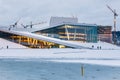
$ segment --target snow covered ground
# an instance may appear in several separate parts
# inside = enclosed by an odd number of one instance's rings
[[[49,61],[59,62],[76,63],[83,63],[94,64],[103,65],[116,66],[120,66],[120,47],[116,46],[115,45],[103,42],[93,43],[79,43],[79,45],[76,41],[76,43],[59,40],[54,39],[56,40],[54,41],[57,41],[63,43],[65,42],[67,46],[69,44],[73,46],[84,47],[90,48],[88,49],[74,49],[70,48],[66,49],[56,49],[58,48],[50,49],[30,49],[20,45],[21,44],[18,44],[11,42],[8,41],[0,38],[0,57],[1,59],[6,58],[23,59],[43,59]],[[20,34],[32,36],[39,39],[39,35],[34,34],[26,32],[18,32],[12,31],[18,34]],[[42,36],[40,38],[45,39],[47,38],[43,36]],[[101,49],[96,48],[98,47],[101,47]],[[54,40],[53,39],[50,38],[50,40]],[[49,40],[48,36],[47,39],[48,40]],[[8,45],[8,50],[7,48]],[[94,46],[93,48],[91,47]],[[91,48],[93,49],[90,49]]]
[[[81,63],[96,64],[103,65],[116,66],[120,66],[120,52],[119,52],[120,50],[95,50],[79,49],[73,49],[70,48],[66,49],[1,49],[0,52],[0,57],[1,59],[6,58],[22,59],[43,59],[49,61],[60,62],[77,63]]]
[[[26,47],[21,45],[13,42],[8,41],[2,38],[0,38],[0,49],[5,48],[7,48],[8,45],[8,48],[28,48]]]
[[[77,43],[81,45],[82,46],[83,44],[84,47],[88,47],[94,49],[97,49],[101,47],[101,49],[120,49],[120,46],[119,46],[105,42],[99,41],[96,43],[81,43],[75,42],[73,43]],[[92,47],[93,45],[93,48]]]
[[[94,44],[94,48],[92,49],[74,49],[70,48],[62,49],[55,48],[51,49],[30,49],[15,43],[10,42],[3,39],[0,39],[0,80],[44,80],[120,80],[120,51],[119,47],[116,46],[111,44],[105,45],[108,43],[104,43],[102,42],[98,44]],[[85,72],[83,77],[81,74],[81,66],[84,66],[84,70]],[[92,44],[93,46],[93,43],[88,43],[90,44],[84,43],[86,44],[79,44],[82,45],[91,47]],[[102,49],[97,49],[97,45],[102,47]],[[9,45],[9,47],[7,50],[7,45]]]

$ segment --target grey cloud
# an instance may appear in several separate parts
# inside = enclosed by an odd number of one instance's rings
[[[106,25],[113,25],[112,20],[113,22],[113,14],[107,9],[106,4],[109,4],[114,10],[114,8],[116,9],[118,13],[120,13],[119,9],[120,1],[118,0],[28,0],[0,0],[0,24],[3,25],[9,24],[13,22],[19,18],[22,17],[22,21],[25,23],[26,23],[32,20],[33,21],[41,20],[41,19],[45,20],[49,21],[50,16],[62,16],[66,17],[73,16],[77,16],[79,18],[79,22],[89,23],[94,24],[94,23]],[[118,22],[120,21],[120,20],[119,16],[117,19]],[[117,26],[120,26],[120,23],[119,23],[117,23]],[[38,19],[39,17],[40,19]]]

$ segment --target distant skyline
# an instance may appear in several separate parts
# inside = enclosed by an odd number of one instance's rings
[[[79,23],[86,23],[93,24],[104,25],[108,25],[113,26],[113,14],[106,6],[107,3],[112,9],[116,9],[116,13],[117,12],[119,16],[117,18],[117,30],[120,30],[120,10],[119,6],[120,4],[120,0],[28,0],[0,0],[0,25],[4,25],[7,26],[12,24],[21,18],[20,22],[18,23],[29,24],[31,20],[32,21],[35,23],[45,21],[49,22],[51,16],[66,17],[77,17],[79,21]],[[44,26],[48,26],[48,24],[44,24]]]

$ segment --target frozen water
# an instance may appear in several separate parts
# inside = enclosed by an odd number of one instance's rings
[[[93,65],[77,63],[62,63],[52,62],[41,60],[20,60],[4,59],[0,59],[0,80],[120,80],[120,67],[113,67],[107,66]],[[84,67],[84,74],[82,77],[81,72],[81,68],[82,64]]]

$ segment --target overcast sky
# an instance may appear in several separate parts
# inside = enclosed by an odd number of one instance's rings
[[[49,22],[51,16],[68,17],[78,17],[79,21],[79,23],[99,24],[100,25],[109,25],[113,26],[113,14],[106,6],[107,3],[112,9],[116,9],[117,13],[120,14],[120,0],[0,0],[0,25],[8,25],[12,24],[16,21],[21,18],[20,23],[28,24],[31,21],[36,22],[34,23],[45,21]],[[120,16],[118,16],[117,19],[117,30],[120,30]],[[48,25],[47,23],[46,25]]]

